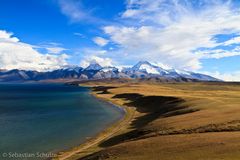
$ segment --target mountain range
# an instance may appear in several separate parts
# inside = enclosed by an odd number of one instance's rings
[[[91,63],[88,67],[84,68],[80,67],[68,67],[52,71],[44,72],[21,70],[16,69],[12,70],[0,70],[0,82],[32,81],[53,80],[63,79],[70,80],[68,79],[82,81],[87,80],[110,79],[119,79],[123,78],[130,79],[163,79],[166,81],[220,81],[220,80],[208,75],[181,70],[171,69],[164,69],[158,66],[152,64],[146,61],[141,61],[132,67],[120,69],[116,67],[103,67],[97,63]]]

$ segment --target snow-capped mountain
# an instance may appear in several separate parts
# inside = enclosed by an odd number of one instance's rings
[[[88,67],[84,68],[76,66],[71,66],[65,67],[61,69],[56,70],[47,72],[27,71],[23,70],[16,70],[18,69],[8,71],[4,70],[0,70],[0,82],[17,81],[32,81],[62,79],[85,80],[113,78],[127,78],[131,79],[136,78],[148,78],[146,79],[153,78],[160,78],[179,81],[220,81],[213,77],[207,75],[186,71],[182,70],[170,69],[165,69],[161,67],[152,64],[146,61],[140,61],[134,66],[129,68],[125,68],[120,71],[118,68],[110,66],[106,67],[101,66],[97,63],[91,63]]]
[[[91,63],[88,67],[83,70],[87,70],[85,71],[93,70],[97,70],[95,71],[99,70],[103,69],[101,68],[104,68],[97,63]]]
[[[183,70],[171,69],[163,69],[163,68],[152,64],[146,61],[141,61],[137,63],[137,64],[130,68],[127,68],[123,69],[123,72],[133,78],[148,78],[155,77],[174,78],[185,78],[194,80],[207,81],[219,81],[219,80],[213,77],[206,75],[192,72]]]
[[[72,67],[67,67],[62,70],[68,71],[71,71],[80,72],[84,69],[83,68],[78,66],[70,66]]]
[[[168,71],[163,69],[163,68],[153,65],[150,63],[146,61],[141,61],[139,62],[131,68],[127,68],[123,69],[123,72],[130,74],[135,74],[140,72],[142,73],[154,75],[162,75],[162,76],[168,73]]]
[[[163,75],[167,73],[167,71],[160,67],[153,65],[150,63],[146,61],[141,61],[139,62],[131,68],[133,69],[131,70],[136,71],[144,71],[149,74],[158,74]]]
[[[106,72],[118,72],[118,68],[114,67],[104,67],[99,71]]]

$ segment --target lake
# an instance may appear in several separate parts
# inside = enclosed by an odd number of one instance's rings
[[[94,136],[115,122],[121,119],[124,114],[123,110],[111,104],[98,99],[91,95],[89,89],[85,87],[70,86],[62,84],[0,84],[0,159],[24,159],[18,156],[29,157],[32,159],[45,159],[49,154],[40,158],[39,153],[56,153],[63,150],[69,149],[84,142],[89,138]]]

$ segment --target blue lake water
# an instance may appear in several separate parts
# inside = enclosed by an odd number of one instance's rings
[[[55,153],[64,150],[69,149],[82,143],[88,138],[94,136],[111,124],[122,118],[123,113],[120,109],[98,99],[89,94],[89,89],[84,87],[69,86],[61,84],[0,84],[0,159],[19,159],[8,157],[12,154],[19,153],[47,153],[51,152]],[[3,153],[10,154],[4,157],[1,157]],[[24,159],[39,159],[36,157],[32,157]]]

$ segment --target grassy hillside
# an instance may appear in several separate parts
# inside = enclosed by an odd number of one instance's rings
[[[99,151],[95,153],[78,159],[90,160],[94,159],[135,160],[157,160],[162,159],[162,160],[211,159],[232,159],[240,159],[240,85],[236,83],[157,83],[148,84],[144,83],[132,83],[126,82],[120,83],[116,82],[106,83],[102,82],[94,83],[90,82],[83,85],[95,86],[93,89],[96,96],[106,99],[116,104],[130,108],[134,113],[132,121],[126,125],[123,129],[106,140],[98,144],[97,150],[91,149],[91,152]]]

